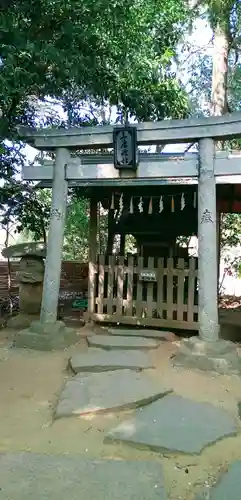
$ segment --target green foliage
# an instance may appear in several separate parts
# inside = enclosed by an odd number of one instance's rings
[[[228,38],[230,47],[234,49],[240,47],[240,42],[241,18],[241,5],[239,0],[207,0],[206,4],[208,8],[208,16],[210,24],[213,30],[215,30],[217,26],[220,26],[223,31],[227,33]]]
[[[136,242],[135,238],[131,235],[126,235],[125,242],[125,252],[126,254],[130,253],[131,254],[135,254],[136,252],[137,247],[136,246]]]
[[[48,190],[40,191],[36,190],[29,182],[23,182],[14,175],[17,170],[23,165],[26,160],[22,152],[22,146],[20,142],[13,145],[7,145],[3,143],[1,147],[1,170],[3,183],[0,187],[0,224],[3,229],[7,229],[11,225],[16,232],[20,233],[25,229],[33,234],[35,239],[43,238],[46,239],[46,227],[48,223],[50,211],[50,195]]]
[[[220,243],[221,247],[221,251],[225,250],[228,248],[233,248],[238,246],[241,242],[241,214],[231,213],[229,214],[222,214],[221,223],[221,239]]]
[[[10,3],[6,0],[0,11],[1,70],[0,75],[0,134],[1,176],[5,183],[1,190],[1,215],[3,223],[9,217],[14,217],[20,230],[26,228],[38,237],[47,223],[50,208],[29,184],[16,181],[15,175],[26,161],[21,152],[22,144],[18,140],[17,125],[42,126],[95,125],[106,122],[100,110],[105,106],[117,105],[118,116],[133,116],[140,120],[185,116],[188,106],[186,94],[170,71],[170,65],[187,14],[184,0],[95,0],[14,0]],[[67,120],[63,119],[48,105],[51,100],[60,103],[66,112]],[[6,139],[12,142],[6,147]]]
[[[42,190],[30,189],[28,192],[28,196],[25,195],[21,205],[17,207],[16,214],[16,219],[19,221],[17,225],[17,230],[20,234],[24,229],[32,233],[34,240],[42,240],[47,241],[47,233],[49,222],[50,217],[51,201],[51,192],[47,189]]]
[[[67,209],[64,240],[63,258],[66,260],[73,260],[88,261],[88,235],[89,219],[88,200],[84,199],[77,199],[74,197],[69,203]]]
[[[80,99],[86,99],[88,95],[101,101],[107,99],[112,104],[122,105],[128,91],[133,89],[145,94],[145,85],[150,91],[150,85],[160,82],[175,50],[182,22],[185,18],[186,13],[183,0],[122,0],[116,1],[98,0],[92,3],[92,0],[23,0],[14,3],[0,15],[1,72],[0,77],[0,99],[3,115],[1,130],[8,134],[15,121],[35,123],[34,108],[36,99],[44,99],[46,95],[61,98],[64,91],[78,90]]]
[[[3,229],[7,229],[11,223],[14,228],[15,233],[20,233],[25,230],[29,233],[31,233],[33,239],[36,240],[42,239],[46,241],[46,235],[49,222],[50,212],[50,193],[46,190],[42,191],[36,190],[29,184],[14,180],[12,180],[5,183],[5,184],[0,190],[0,197],[2,193],[2,203],[0,203],[0,224]]]
[[[232,71],[230,71],[229,78],[229,97],[231,109],[236,110],[240,110],[241,106],[241,65],[235,64]]]
[[[192,113],[192,115],[209,115],[210,113],[212,78],[212,56],[202,52],[196,55],[195,60],[189,69],[189,79],[188,84]],[[229,58],[228,83],[227,92],[229,110],[232,112],[239,111],[241,103],[241,68],[239,64],[235,63],[235,57],[233,52],[231,51]]]
[[[221,257],[223,258],[225,266],[224,271],[224,275],[222,281],[223,282],[225,275],[232,275],[239,278],[241,277],[241,256],[234,255],[232,251],[240,245],[241,241],[241,214],[231,213],[229,214],[222,214],[221,221],[220,245],[221,253]]]
[[[226,55],[224,50],[222,62],[222,51],[220,47],[213,51],[212,56],[207,53],[207,48],[204,47],[200,52],[196,50],[195,57],[191,58],[189,84],[193,114],[203,114],[208,115],[213,111],[211,103],[212,97],[212,87],[214,92],[220,92],[219,81],[223,82],[223,97],[226,97],[227,106],[224,105],[221,112],[230,112],[240,110],[240,103],[241,95],[239,54],[241,35],[241,5],[239,0],[209,0],[200,3],[207,8],[205,15],[213,31],[213,37],[212,42],[215,41],[215,37],[221,38],[221,45],[226,46],[228,57],[228,72],[226,80]],[[240,245],[241,233],[241,214],[222,214],[221,223],[221,254],[225,264],[225,269],[224,276],[231,273],[238,277],[240,265],[240,258],[234,255],[233,250]],[[239,139],[222,145],[231,149],[235,149],[240,148],[241,142]]]
[[[208,0],[205,2],[199,2],[203,10],[204,5],[206,9],[205,13],[202,12],[202,17],[207,20],[213,31],[213,36],[208,48],[204,46],[199,49],[192,47],[190,43],[186,50],[188,60],[187,71],[189,74],[188,89],[191,100],[192,114],[202,114],[209,115],[211,111],[212,73],[213,65],[213,57],[217,56],[220,61],[220,54],[210,53],[210,49],[215,38],[215,31],[218,26],[218,37],[222,32],[226,40],[228,47],[228,81],[226,90],[227,94],[228,111],[231,112],[240,110],[241,87],[240,60],[241,36],[241,2],[238,0]],[[219,63],[219,71],[221,72],[226,66],[225,59],[223,65]],[[236,141],[232,146],[237,146]],[[200,16],[200,12],[196,15]]]

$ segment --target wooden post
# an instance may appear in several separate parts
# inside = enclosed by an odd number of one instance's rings
[[[97,201],[91,198],[90,203],[90,209],[89,232],[89,267],[88,290],[88,312],[89,320],[92,320],[91,316],[95,313],[95,268],[96,264],[97,244]]]
[[[199,336],[204,340],[212,342],[218,340],[219,336],[218,309],[217,288],[217,239],[216,216],[216,188],[214,172],[214,158],[215,148],[213,139],[203,139],[199,141],[199,171],[198,194],[198,244],[199,266]]]
[[[120,255],[123,256],[125,255],[125,234],[121,234],[120,237]]]
[[[68,187],[68,183],[65,178],[65,167],[69,160],[70,155],[68,149],[64,148],[58,148],[56,151],[56,159],[54,167],[52,187],[52,203],[50,224],[48,237],[46,263],[45,270],[42,301],[40,321],[43,323],[54,323],[57,319],[58,302],[60,282],[61,270],[62,252],[64,232],[66,210]]]

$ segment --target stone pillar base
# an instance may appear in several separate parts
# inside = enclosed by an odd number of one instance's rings
[[[20,313],[16,315],[9,318],[7,322],[7,327],[11,328],[16,329],[28,328],[33,321],[38,320],[40,315],[38,314],[34,315],[20,312]]]
[[[79,338],[76,332],[73,328],[66,327],[64,323],[60,321],[56,321],[55,323],[42,323],[39,321],[33,321],[29,327],[29,328],[22,330],[16,334],[13,342],[13,346],[15,347],[32,349],[44,351],[50,351],[54,350],[63,349],[78,342]]]
[[[189,339],[184,339],[181,343],[180,348],[176,355],[173,356],[172,363],[175,366],[179,366],[190,369],[198,369],[204,371],[213,371],[220,374],[241,374],[241,359],[238,354],[235,344],[224,340],[220,340],[213,342],[206,342],[197,337],[192,337]]]

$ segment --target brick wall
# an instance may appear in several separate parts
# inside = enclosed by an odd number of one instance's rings
[[[83,263],[72,261],[63,261],[62,263],[60,291],[81,292],[87,290],[88,286],[88,263]],[[8,265],[6,261],[0,261],[0,297],[6,297],[8,294]],[[17,272],[19,268],[19,262],[11,262],[11,293],[17,295],[18,293],[18,287]]]

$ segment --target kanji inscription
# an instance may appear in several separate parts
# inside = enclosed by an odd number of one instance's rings
[[[201,217],[201,221],[202,225],[204,223],[213,223],[212,216],[211,217],[211,212],[207,209],[205,209],[202,214]]]
[[[55,208],[53,208],[51,212],[51,216],[57,218],[55,219],[60,220],[62,216],[61,211],[59,209]]]

